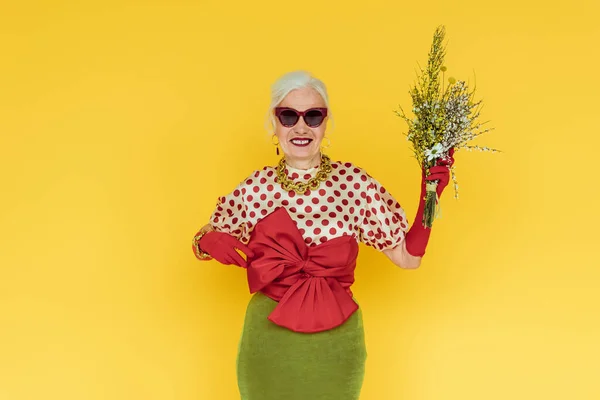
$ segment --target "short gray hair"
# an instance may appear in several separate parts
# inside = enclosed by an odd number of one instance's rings
[[[325,84],[319,79],[313,76],[310,72],[303,70],[298,70],[289,72],[281,76],[271,85],[271,103],[266,117],[265,126],[269,134],[273,134],[276,125],[276,121],[273,110],[277,107],[290,92],[297,89],[308,87],[313,89],[320,94],[323,99],[328,110],[328,116],[332,124],[334,123],[329,103],[329,98]]]

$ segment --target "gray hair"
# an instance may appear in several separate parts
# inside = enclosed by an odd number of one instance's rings
[[[293,90],[308,87],[314,89],[323,99],[328,110],[328,118],[334,126],[333,116],[329,104],[329,98],[325,84],[319,79],[313,76],[310,72],[303,70],[297,70],[282,75],[271,87],[271,103],[266,118],[265,127],[271,136],[275,132],[276,120],[274,114],[274,108],[278,106],[289,93]]]

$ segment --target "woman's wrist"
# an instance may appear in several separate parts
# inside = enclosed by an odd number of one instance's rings
[[[204,235],[215,230],[210,224],[204,226],[201,230],[194,235],[192,243],[193,250],[196,257],[201,260],[205,260],[213,258],[206,251],[202,250],[200,246],[200,242]]]

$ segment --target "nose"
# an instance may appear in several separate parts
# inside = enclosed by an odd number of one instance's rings
[[[309,131],[310,129],[310,127],[305,122],[303,117],[300,117],[298,121],[294,127],[293,128],[295,133],[305,133]]]

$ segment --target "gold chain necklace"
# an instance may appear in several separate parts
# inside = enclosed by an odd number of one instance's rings
[[[317,189],[321,183],[327,179],[331,171],[332,171],[330,158],[326,155],[322,153],[321,158],[321,163],[315,176],[309,179],[306,183],[300,182],[295,182],[289,179],[285,171],[286,168],[285,157],[282,158],[279,163],[277,169],[277,177],[279,182],[284,190],[288,191],[292,190],[299,194],[304,194],[308,189],[313,190]]]

